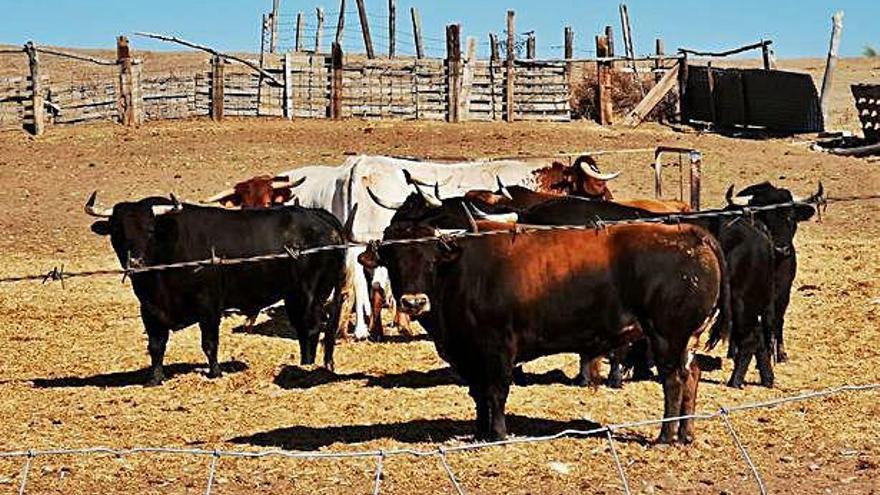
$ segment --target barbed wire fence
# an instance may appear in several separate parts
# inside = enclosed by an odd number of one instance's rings
[[[567,429],[551,435],[528,437],[515,437],[493,442],[469,443],[449,447],[439,446],[428,449],[406,448],[352,451],[346,452],[295,451],[279,449],[250,451],[242,450],[200,449],[164,447],[113,448],[109,447],[67,448],[39,450],[34,449],[0,452],[0,459],[24,458],[18,494],[25,495],[33,461],[39,457],[68,456],[106,456],[123,457],[144,454],[154,454],[207,457],[211,459],[205,483],[205,495],[212,495],[220,458],[257,459],[276,457],[316,462],[321,461],[372,458],[376,460],[375,472],[371,479],[373,487],[372,494],[380,494],[384,474],[385,460],[390,457],[437,458],[452,487],[461,495],[466,493],[461,483],[448,461],[448,455],[516,445],[524,445],[550,442],[564,438],[604,437],[621,484],[621,491],[627,495],[631,494],[628,476],[615,446],[614,436],[616,432],[686,420],[704,421],[719,420],[735,445],[753,480],[759,493],[766,495],[767,489],[760,471],[730,420],[734,413],[760,409],[767,409],[798,402],[853,392],[874,392],[880,390],[880,383],[858,385],[844,385],[832,388],[758,402],[746,403],[733,406],[722,406],[715,411],[669,418],[651,419],[608,425],[586,430]]]
[[[190,268],[198,269],[208,267],[227,266],[290,259],[295,260],[303,256],[332,251],[342,251],[354,248],[431,243],[447,243],[459,238],[470,238],[505,235],[524,235],[536,232],[559,231],[584,231],[599,230],[619,225],[654,224],[678,224],[692,220],[738,217],[750,217],[758,213],[801,206],[819,205],[819,212],[829,204],[880,199],[880,195],[860,195],[832,198],[818,198],[811,201],[793,201],[757,206],[744,206],[729,210],[709,210],[691,213],[666,214],[649,217],[619,220],[585,219],[591,222],[586,225],[535,225],[513,224],[512,229],[492,230],[474,232],[462,231],[427,237],[374,241],[368,243],[352,242],[304,248],[285,247],[284,252],[233,258],[225,258],[216,254],[213,248],[210,258],[146,266],[127,266],[121,268],[66,272],[64,264],[58,265],[47,272],[27,275],[0,277],[0,284],[30,281],[59,281],[63,283],[65,279],[101,276],[122,275],[124,280],[134,275],[151,272]]]
[[[714,412],[609,425],[587,430],[569,429],[550,435],[534,437],[515,437],[495,442],[469,443],[448,447],[439,446],[428,450],[407,448],[342,452],[306,452],[282,450],[243,451],[153,447],[116,448],[106,447],[70,448],[0,452],[0,459],[24,458],[18,494],[24,495],[33,461],[38,457],[69,455],[78,456],[110,455],[120,457],[142,454],[167,454],[211,457],[205,488],[206,495],[211,495],[220,459],[225,457],[249,459],[279,457],[314,461],[331,459],[376,458],[376,466],[373,478],[373,494],[380,494],[385,459],[394,456],[410,456],[418,458],[437,457],[455,492],[463,495],[465,491],[447,460],[448,454],[512,445],[548,442],[564,438],[591,437],[604,435],[624,494],[631,494],[628,478],[614,443],[614,431],[657,425],[691,419],[697,421],[720,420],[748,468],[759,492],[764,495],[767,490],[760,472],[729,418],[733,413],[776,406],[850,392],[868,392],[880,389],[880,383],[860,385],[848,385],[760,402],[721,407]],[[419,244],[435,242],[449,242],[455,239],[502,235],[519,235],[545,231],[573,231],[598,230],[617,225],[650,224],[679,224],[686,221],[709,218],[750,217],[757,213],[805,205],[816,205],[820,211],[829,204],[880,199],[880,195],[855,195],[835,198],[814,198],[809,201],[793,201],[760,206],[747,206],[729,210],[716,210],[623,220],[604,221],[596,219],[589,225],[520,225],[513,229],[476,232],[460,232],[429,237],[319,246],[305,249],[286,248],[285,252],[238,258],[221,258],[213,252],[210,258],[169,264],[73,272],[65,272],[63,264],[46,273],[0,278],[0,284],[27,281],[63,281],[68,278],[116,275],[123,275],[123,279],[137,274],[175,269],[244,264],[286,259],[292,259],[323,252],[368,246]]]

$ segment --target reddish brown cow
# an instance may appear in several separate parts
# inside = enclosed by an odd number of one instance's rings
[[[305,178],[292,182],[286,177],[274,177],[267,175],[260,175],[236,184],[233,189],[225,191],[205,201],[207,203],[218,203],[225,207],[260,208],[266,208],[276,205],[282,205],[288,203],[293,197],[292,189],[302,184]]]

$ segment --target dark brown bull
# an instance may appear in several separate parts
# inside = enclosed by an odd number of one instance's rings
[[[700,370],[690,358],[689,345],[709,324],[717,308],[729,308],[724,259],[716,240],[699,226],[625,225],[594,231],[552,231],[513,236],[500,235],[430,243],[386,245],[364,253],[359,259],[366,267],[387,266],[401,308],[419,320],[432,337],[441,357],[447,360],[468,385],[477,410],[477,438],[498,439],[506,437],[504,410],[515,364],[547,355],[572,352],[595,358],[646,335],[664,382],[664,418],[694,413]],[[434,227],[407,216],[406,203],[385,233],[386,240],[437,235]],[[690,443],[693,439],[693,419],[680,422],[671,421],[663,425],[659,441]],[[710,333],[710,346],[718,342],[729,325],[729,311],[725,311]]]

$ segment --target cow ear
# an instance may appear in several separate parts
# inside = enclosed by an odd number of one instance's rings
[[[374,269],[379,266],[379,258],[377,253],[373,249],[369,249],[361,254],[357,257],[358,262],[363,266],[369,269]]]
[[[804,222],[810,219],[815,213],[815,208],[811,206],[807,205],[795,205],[795,218],[797,222]]]
[[[104,220],[100,220],[95,222],[91,225],[91,230],[96,234],[102,236],[106,236],[110,234],[110,225],[108,221]]]

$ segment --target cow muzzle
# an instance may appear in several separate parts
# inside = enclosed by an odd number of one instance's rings
[[[400,311],[412,317],[416,317],[424,314],[430,311],[431,307],[429,298],[426,294],[421,293],[417,294],[408,294],[400,297]]]

